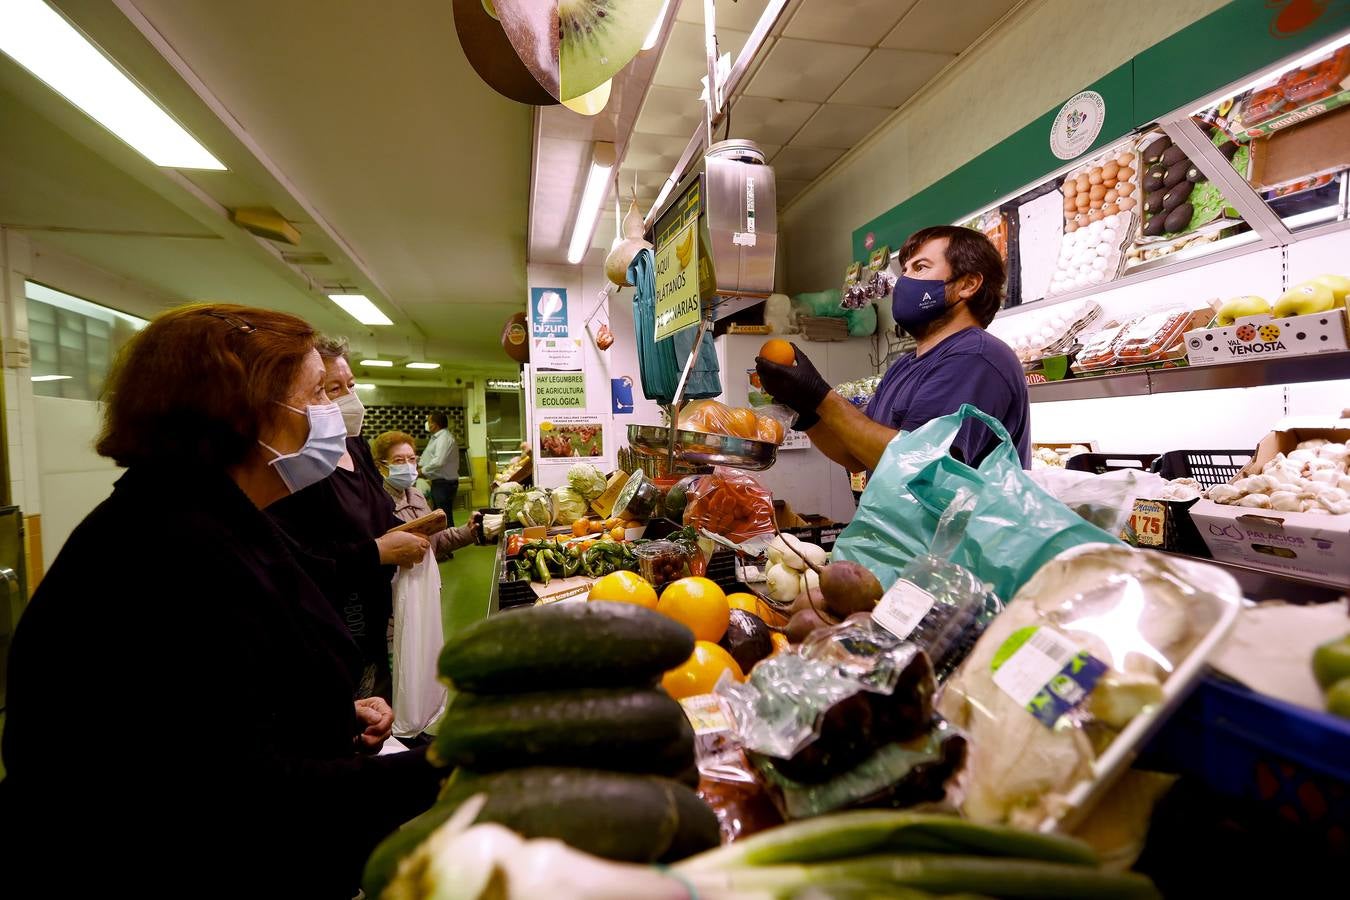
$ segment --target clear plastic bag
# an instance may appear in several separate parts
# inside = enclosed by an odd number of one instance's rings
[[[1061,553],[1028,581],[980,639],[966,661],[947,682],[938,706],[941,714],[968,734],[972,747],[963,785],[962,814],[980,823],[1006,823],[1025,828],[1072,827],[1127,766],[1155,715],[1180,699],[1202,671],[1203,660],[1230,628],[1242,596],[1231,576],[1211,566],[1114,545],[1086,545]]]
[[[1044,469],[1030,472],[1031,479],[1087,521],[1110,534],[1119,534],[1129,522],[1136,499],[1155,499],[1162,496],[1167,488],[1167,480],[1154,473],[1127,469],[1096,475],[1068,470]]]
[[[737,470],[719,467],[710,475],[701,476],[687,488],[683,524],[723,536],[738,544],[751,538],[774,533],[775,523],[772,494],[753,477]]]
[[[788,407],[772,405],[752,409],[743,407],[730,407],[716,400],[696,400],[685,406],[679,414],[678,425],[679,429],[708,434],[715,434],[779,444],[783,441],[787,430],[795,422],[796,414]]]

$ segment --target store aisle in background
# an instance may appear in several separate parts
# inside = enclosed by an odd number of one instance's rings
[[[440,564],[442,583],[442,619],[446,637],[487,617],[492,589],[492,577],[496,545],[466,547],[455,552],[454,558]]]

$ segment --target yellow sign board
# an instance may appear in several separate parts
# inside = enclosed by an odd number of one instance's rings
[[[660,341],[688,328],[698,326],[700,317],[699,256],[698,221],[696,217],[688,222],[656,250],[655,263],[655,340]]]

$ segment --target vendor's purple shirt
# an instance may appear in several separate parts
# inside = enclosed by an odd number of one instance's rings
[[[969,404],[1000,420],[1009,432],[1024,468],[1030,468],[1029,402],[1023,367],[1011,348],[980,327],[971,327],[950,336],[921,356],[911,353],[899,359],[887,370],[866,409],[867,416],[880,424],[902,431],[913,431],[932,419],[955,412],[963,404]],[[975,466],[993,450],[999,440],[979,421],[967,421],[952,445],[964,460]]]

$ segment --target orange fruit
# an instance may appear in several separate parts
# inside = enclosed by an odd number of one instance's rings
[[[730,609],[741,609],[759,616],[758,609],[761,600],[756,595],[746,592],[738,592],[727,595],[727,601]]]
[[[704,577],[691,576],[673,582],[665,588],[656,607],[657,611],[687,626],[699,641],[717,642],[723,637],[729,624],[730,608],[725,592],[714,582]]]
[[[791,645],[789,640],[786,635],[781,632],[772,632],[770,636],[773,646],[775,654],[784,650],[789,649]]]
[[[603,576],[595,581],[588,596],[588,601],[605,601],[633,603],[654,610],[658,609],[658,599],[654,587],[637,573],[621,570]]]
[[[759,419],[752,409],[744,408],[729,408],[726,420],[726,430],[731,436],[752,440],[758,439],[759,427]]]
[[[662,686],[671,697],[677,700],[712,692],[723,673],[729,671],[736,680],[743,681],[745,676],[730,653],[715,643],[699,639],[689,659],[674,669],[669,670],[662,678]]]
[[[796,364],[795,351],[789,342],[781,339],[770,339],[763,344],[759,353],[759,357],[780,365],[789,366]]]
[[[782,443],[785,434],[783,425],[776,419],[766,416],[757,416],[757,440],[777,445]]]

